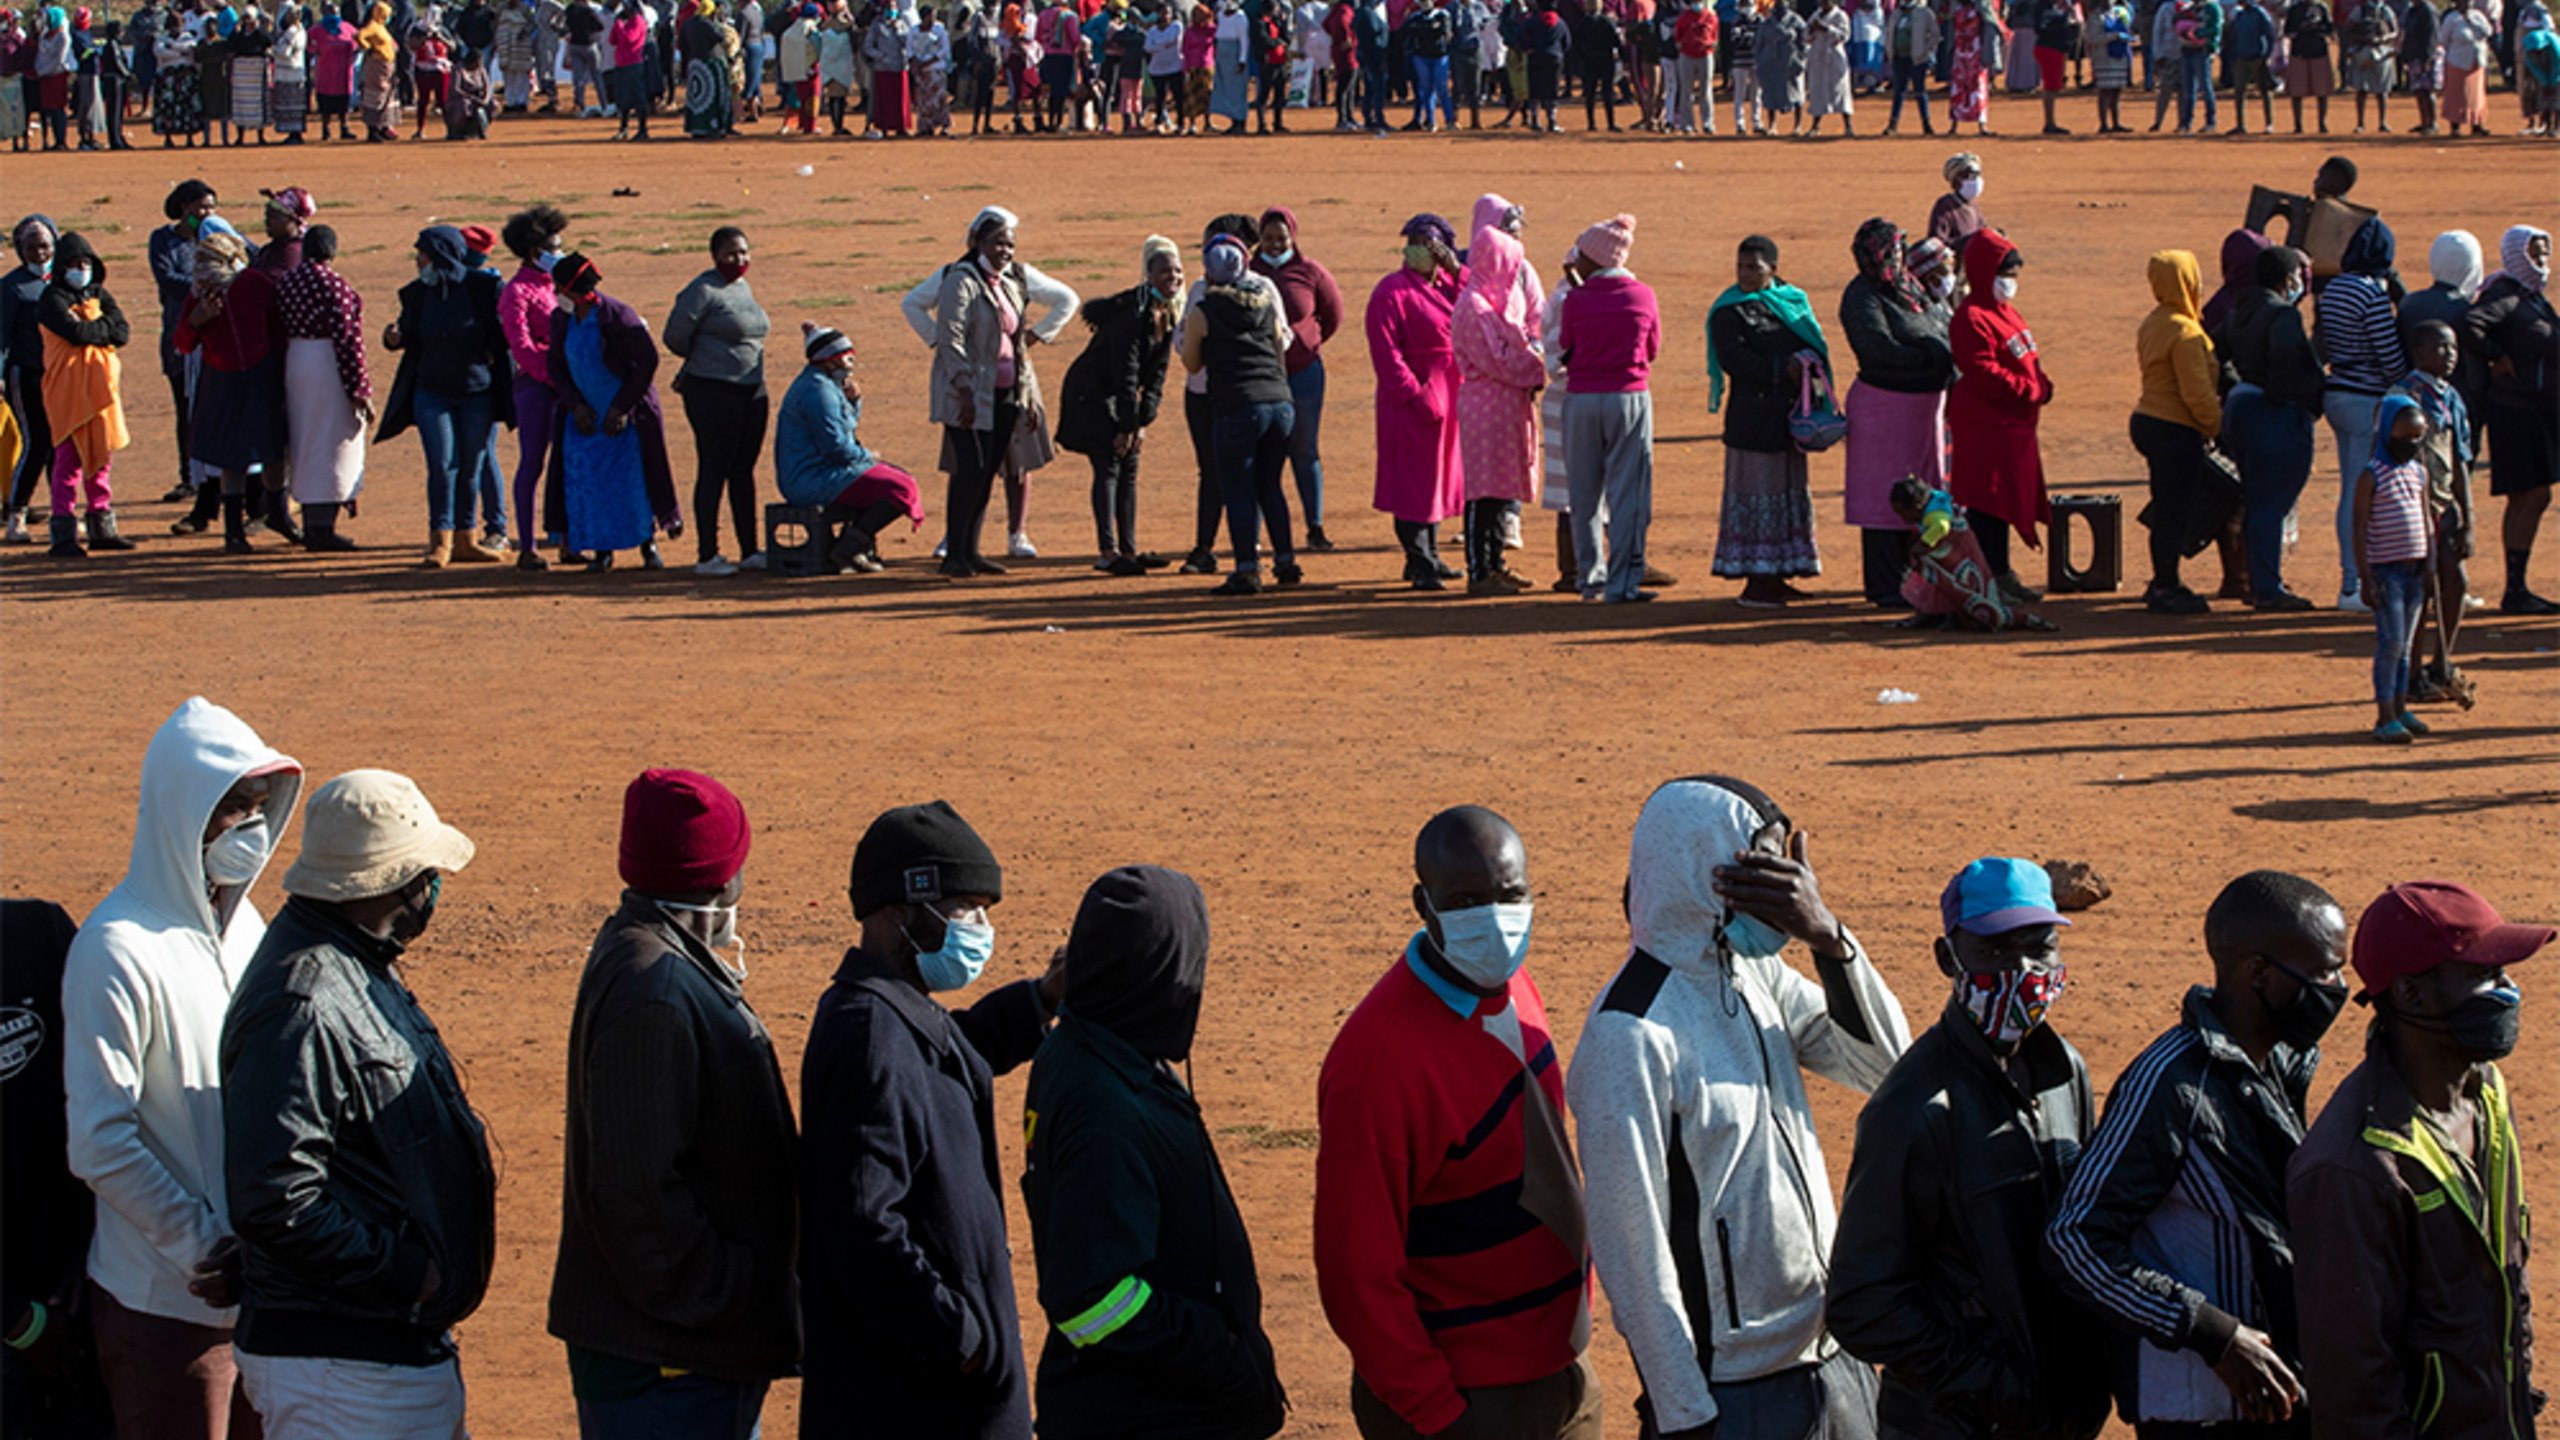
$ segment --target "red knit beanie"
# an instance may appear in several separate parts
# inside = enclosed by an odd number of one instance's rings
[[[741,871],[750,850],[751,832],[742,804],[724,785],[707,775],[685,770],[660,769],[643,772],[626,789],[619,853],[619,875],[630,888],[653,895],[717,892]]]

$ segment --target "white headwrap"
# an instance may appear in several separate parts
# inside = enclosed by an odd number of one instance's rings
[[[968,226],[967,237],[973,247],[989,220],[999,221],[1005,229],[1018,229],[1019,217],[1003,207],[991,204],[979,211]]]
[[[2466,230],[2450,230],[2439,235],[2431,245],[2429,258],[2431,274],[2437,282],[2451,286],[2465,300],[2475,298],[2484,280],[2483,250],[2477,238]]]
[[[2548,241],[2548,232],[2530,225],[2511,226],[2504,234],[2500,243],[2503,273],[2536,293],[2544,291],[2548,276],[2547,259],[2543,267],[2536,267],[2529,255],[2530,244],[2537,239]]]

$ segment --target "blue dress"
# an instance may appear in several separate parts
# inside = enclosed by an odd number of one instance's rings
[[[573,422],[562,426],[565,493],[570,548],[599,553],[638,548],[652,540],[656,528],[645,484],[640,437],[636,426],[627,425],[619,435],[606,435],[601,420],[621,389],[621,380],[604,362],[600,308],[583,319],[571,316],[565,346],[568,365],[580,398],[599,419],[593,434],[581,434]]]

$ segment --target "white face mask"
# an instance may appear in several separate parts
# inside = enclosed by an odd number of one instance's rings
[[[2000,300],[2005,301],[2014,299],[2018,291],[2018,280],[2012,276],[2000,276],[1995,283],[1995,293]]]
[[[1941,298],[1953,296],[1957,287],[1956,278],[1952,272],[1942,272],[1934,280],[1931,287],[1934,293]]]
[[[1968,177],[1958,184],[1958,194],[1968,202],[1976,201],[1981,195],[1983,188],[1983,180],[1979,175]]]
[[[1532,930],[1533,904],[1526,902],[1468,907],[1439,914],[1442,953],[1454,971],[1477,988],[1489,991],[1502,989],[1525,961]]]
[[[737,904],[707,905],[660,901],[661,907],[669,911],[704,914],[714,917],[711,932],[703,941],[712,952],[715,960],[732,979],[742,983],[747,974],[745,955],[746,946],[737,929],[738,909]],[[734,949],[737,956],[734,965],[722,952]]]
[[[75,266],[63,272],[61,278],[68,287],[75,290],[85,290],[90,283],[92,272],[87,266]]]
[[[235,886],[249,884],[262,872],[272,851],[273,837],[263,814],[256,814],[228,829],[204,848],[204,868],[207,880],[214,885]]]

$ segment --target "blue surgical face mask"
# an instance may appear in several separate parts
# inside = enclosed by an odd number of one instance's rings
[[[919,949],[917,960],[920,977],[928,991],[943,992],[964,989],[979,977],[992,954],[995,936],[994,926],[984,920],[945,919],[943,940],[938,948],[930,951]]]
[[[1738,912],[1730,913],[1720,932],[1725,948],[1736,957],[1760,959],[1775,957],[1783,951],[1788,938],[1784,932],[1752,916]]]
[[[560,258],[559,252],[547,250],[536,253],[531,262],[537,269],[550,274]]]
[[[1292,262],[1295,256],[1294,246],[1276,253],[1266,251],[1263,257],[1267,263],[1275,267],[1283,267]]]
[[[1533,904],[1523,902],[1515,904],[1488,904],[1438,913],[1441,951],[1451,968],[1477,989],[1491,991],[1502,989],[1525,961],[1531,939]]]

